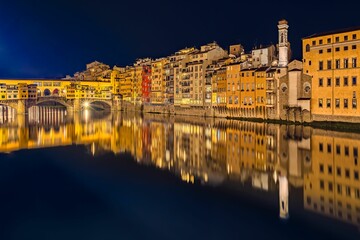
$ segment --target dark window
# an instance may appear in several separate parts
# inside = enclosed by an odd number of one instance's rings
[[[329,60],[327,62],[327,69],[331,69],[332,68],[331,64],[332,66],[332,62],[333,61]]]
[[[344,36],[344,41],[347,41],[348,40],[348,36]]]
[[[328,38],[327,41],[327,43],[331,43],[331,38]]]
[[[349,169],[345,169],[345,176],[346,178],[350,178],[350,170]]]
[[[319,87],[322,87],[323,85],[323,79],[321,78],[319,78]]]
[[[344,51],[347,51],[348,50],[348,46],[344,46]]]
[[[322,152],[323,152],[323,143],[319,143],[319,151]]]
[[[342,193],[342,186],[339,184],[337,184],[337,193],[341,195]]]
[[[323,44],[323,40],[319,40],[319,44]]]
[[[311,66],[311,61],[309,61],[309,66]]]
[[[354,50],[357,49],[357,45],[352,45],[352,49]]]
[[[322,108],[323,106],[323,99],[319,99],[319,108]]]
[[[320,180],[320,189],[324,189],[324,181],[322,180]]]
[[[329,165],[328,168],[328,174],[332,174],[332,166]]]
[[[323,50],[319,50],[319,54],[322,54],[323,52]]]
[[[322,164],[320,164],[319,168],[321,173],[325,172],[324,171],[324,165]]]
[[[339,37],[336,37],[335,40],[335,42],[339,42]]]
[[[333,190],[333,185],[330,181],[328,184],[329,191],[332,192]]]
[[[330,153],[331,153],[332,149],[331,144],[327,144],[327,152]]]
[[[359,172],[358,171],[354,171],[354,178],[355,180],[359,180]]]
[[[355,34],[354,35],[353,33],[352,38],[354,41],[357,37],[357,35]]]
[[[348,99],[344,99],[344,108],[348,108]]]
[[[346,57],[344,60],[344,68],[348,68],[348,59]]]
[[[323,70],[323,61],[319,61],[319,70]]]
[[[339,167],[337,167],[337,176],[341,176],[341,168]]]
[[[335,85],[338,86],[340,86],[340,78],[338,77],[336,77],[336,81]]]
[[[357,78],[358,77],[354,76],[352,78],[352,85],[355,86],[357,85]]]
[[[353,149],[353,155],[354,157],[358,157],[358,149],[359,148],[355,147]]]
[[[331,78],[327,78],[327,86],[331,86]]]
[[[349,156],[349,147],[347,146],[346,145],[344,149],[345,151],[345,156]]]
[[[340,155],[341,151],[340,149],[340,145],[336,145],[336,154]]]
[[[357,67],[357,58],[355,57],[356,58],[352,58],[352,67],[355,68]]]
[[[312,41],[312,44],[313,46],[316,45],[316,41]]]
[[[348,86],[348,77],[344,77],[344,84],[342,85],[347,86]]]
[[[340,49],[341,48],[337,47],[335,49],[336,52],[340,51]]]
[[[331,48],[328,48],[327,51],[329,54],[331,52]]]

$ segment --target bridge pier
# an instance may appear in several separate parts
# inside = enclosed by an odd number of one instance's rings
[[[27,114],[28,112],[27,103],[26,105],[26,100],[18,100],[17,107],[17,114]]]

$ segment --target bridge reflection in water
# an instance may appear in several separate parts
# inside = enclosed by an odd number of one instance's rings
[[[360,229],[360,186],[358,157],[360,146],[360,134],[336,132],[332,132],[300,126],[291,126],[189,117],[167,117],[160,115],[145,115],[141,117],[136,115],[119,113],[115,114],[99,115],[91,111],[85,111],[80,114],[70,115],[63,108],[36,107],[29,112],[28,118],[20,117],[0,129],[0,152],[10,152],[26,148],[42,148],[54,146],[64,146],[74,144],[87,144],[90,153],[95,155],[110,151],[116,154],[129,152],[139,164],[153,165],[171,172],[186,182],[216,186],[231,186],[236,191],[255,192],[259,199],[277,199],[273,207],[278,209],[280,218],[288,218],[292,212],[309,212],[328,217]],[[295,207],[291,208],[290,202],[296,202]],[[300,210],[297,206],[302,206]]]

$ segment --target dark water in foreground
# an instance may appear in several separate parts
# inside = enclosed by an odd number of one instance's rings
[[[357,157],[360,146],[360,135],[289,126],[187,117],[166,118],[158,115],[135,116],[130,114],[122,114],[98,116],[90,111],[78,116],[70,116],[60,111],[56,111],[44,117],[32,116],[27,120],[21,117],[11,118],[0,124],[0,239],[257,239],[360,239],[360,196],[359,165]]]

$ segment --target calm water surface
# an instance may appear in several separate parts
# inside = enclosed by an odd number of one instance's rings
[[[360,239],[360,166],[358,160],[360,145],[360,135],[301,127],[190,117],[167,117],[160,115],[137,115],[129,113],[99,113],[87,111],[71,116],[64,110],[46,108],[43,112],[32,110],[28,116],[0,116],[0,239],[251,239]]]

